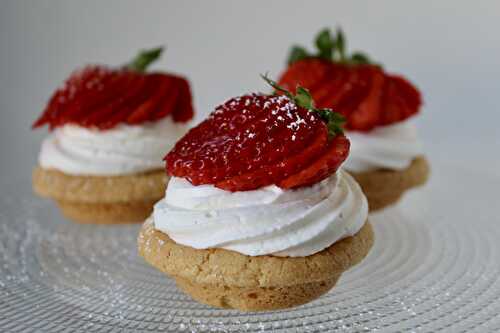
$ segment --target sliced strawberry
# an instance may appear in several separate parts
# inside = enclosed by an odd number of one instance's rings
[[[146,74],[125,68],[113,69],[102,66],[88,66],[83,69],[73,72],[62,88],[56,91],[49,101],[43,113],[33,124],[33,128],[48,124],[50,129],[70,123],[85,127],[98,128],[102,130],[111,128],[120,123],[126,123],[134,125],[149,121],[155,121],[162,118],[175,111],[175,121],[184,122],[192,118],[193,114],[190,91],[187,81],[176,76],[158,73]]]
[[[205,178],[211,175],[221,181],[219,174],[225,177],[230,177],[251,169],[257,166],[248,162],[255,151],[260,152],[254,156],[261,157],[273,148],[266,140],[255,141],[254,135],[264,132],[275,137],[274,133],[278,127],[273,126],[272,119],[268,119],[267,112],[261,112],[257,105],[263,105],[265,101],[263,96],[251,95],[232,99],[216,110],[212,115],[199,129],[197,133],[191,132],[190,143],[192,147],[196,147],[195,151],[189,150],[189,157],[197,160],[204,165]],[[244,164],[250,169],[243,170],[238,166],[226,163],[233,158],[243,161],[248,161]],[[232,144],[223,146],[224,154],[215,154],[220,150],[219,143],[227,138]],[[197,176],[193,175],[192,178],[195,183]],[[286,130],[284,126],[278,128]],[[221,169],[225,170],[222,174]],[[261,122],[268,120],[270,122]]]
[[[180,98],[179,95],[179,86],[176,82],[174,77],[170,76],[165,77],[166,90],[164,93],[162,98],[158,104],[155,112],[151,116],[152,121],[163,118],[173,113],[174,109]]]
[[[381,117],[381,101],[385,77],[379,68],[372,66],[363,66],[362,73],[368,83],[368,92],[364,98],[360,100],[360,103],[351,111],[347,112],[348,116],[348,128],[352,130],[367,131],[373,129],[376,125],[381,123],[380,119]]]
[[[365,70],[365,66],[359,66],[349,70],[350,74],[350,78],[344,86],[348,88],[345,89],[345,93],[340,96],[337,102],[332,103],[335,109],[342,110],[342,114],[347,116],[351,115],[354,109],[365,99],[368,94],[370,87],[371,79],[371,75]]]
[[[389,79],[390,80],[386,80],[383,93],[382,108],[382,113],[380,123],[383,125],[388,125],[405,119],[405,115],[407,107],[404,98],[400,94],[397,85],[394,81]]]
[[[149,75],[147,75],[141,87],[135,94],[130,96],[126,103],[120,103],[113,111],[113,115],[105,125],[109,125],[116,126],[116,124],[121,123],[128,124],[127,119],[130,115],[134,113],[138,108],[150,98],[152,92],[155,90],[157,82],[155,78],[154,78]],[[103,127],[104,123],[100,123],[103,125],[96,125],[102,129],[111,128],[109,127]]]
[[[258,184],[274,184],[284,177],[288,168],[293,169],[298,165],[316,152],[317,144],[310,150],[305,149],[317,138],[318,130],[323,131],[326,126],[320,119],[308,110],[298,107],[285,96],[248,95],[229,100],[214,111],[207,120],[189,131],[166,157],[168,173],[177,177],[184,177],[195,185],[204,184],[217,184],[221,187],[247,189],[257,185],[256,177],[259,177]],[[284,162],[288,158],[305,151],[303,161],[299,159]],[[253,180],[246,177],[253,172]],[[223,182],[233,177],[233,182]]]
[[[138,124],[146,121],[150,121],[152,116],[157,111],[158,107],[164,96],[167,92],[168,87],[170,84],[169,80],[164,78],[160,73],[155,75],[149,75],[147,80],[151,80],[151,84],[153,87],[152,92],[149,93],[150,95],[146,100],[137,107],[135,109],[126,119],[126,124]]]
[[[318,108],[330,108],[346,117],[347,121],[344,128],[360,131],[368,131],[378,126],[383,126],[402,121],[418,113],[422,103],[420,93],[412,84],[402,77],[385,73],[380,67],[366,63],[366,58],[361,59],[359,54],[351,59],[326,60],[310,57],[291,64],[281,76],[280,84],[292,90],[299,84],[303,87],[308,89],[313,97]]]
[[[256,171],[248,173],[238,176],[216,183],[215,186],[222,189],[230,191],[244,191],[256,189],[270,184],[269,181],[271,179],[284,178],[296,172],[305,165],[319,156],[324,150],[327,144],[328,138],[328,133],[325,125],[324,127],[319,127],[316,133],[316,137],[311,144],[302,151],[296,154],[291,157],[277,163],[260,168]]]
[[[68,106],[75,100],[76,95],[78,95],[85,81],[94,80],[103,80],[107,75],[105,68],[94,66],[89,66],[81,70],[73,72],[65,82],[63,87],[59,88],[50,99],[42,115],[33,125],[34,128],[48,123],[51,129],[55,127],[57,123],[63,115],[68,110]]]
[[[329,74],[329,77],[322,81],[320,85],[314,88],[311,92],[318,107],[323,108],[333,108],[351,88],[351,87],[345,83],[351,81],[352,73],[346,66],[342,65],[332,64],[331,70]],[[344,115],[345,115],[342,110],[334,110]]]
[[[324,154],[306,168],[299,172],[279,182],[278,185],[282,188],[289,189],[312,185],[328,177],[336,171],[348,156],[350,144],[348,139],[343,135],[337,135],[330,143],[328,148]]]
[[[178,77],[176,79],[177,85],[176,85],[179,92],[179,96],[178,101],[173,111],[172,115],[175,122],[185,122],[189,120],[194,116],[194,112],[192,102],[192,96],[188,81],[184,78]]]
[[[115,78],[112,83],[111,81],[105,90],[103,88],[101,95],[93,101],[92,105],[86,105],[86,107],[81,108],[79,113],[74,113],[72,118],[68,118],[67,122],[73,121],[85,127],[92,127],[100,125],[103,119],[107,119],[125,99],[129,91],[133,91],[136,86],[140,85],[142,80],[140,75],[130,75],[126,76],[120,75]],[[125,90],[127,93],[123,94]]]
[[[248,139],[244,144],[245,148],[240,151],[236,150],[233,158],[241,160],[242,164],[246,166],[244,170],[238,169],[228,174],[228,176],[239,175],[261,169],[265,166],[281,162],[284,156],[291,156],[303,150],[313,142],[315,131],[307,129],[311,127],[302,126],[301,128],[289,128],[297,119],[303,119],[308,116],[308,112],[303,109],[298,109],[292,112],[290,119],[284,115],[275,117],[275,122],[272,116],[270,119],[266,116],[261,117],[254,121],[245,131],[240,133],[244,137],[247,133],[254,133],[255,135],[252,139]],[[320,121],[315,124],[322,124]],[[269,119],[269,122],[263,122]]]
[[[123,88],[118,90],[108,90],[106,98],[102,100],[101,104],[92,111],[80,122],[82,126],[89,127],[97,127],[101,129],[106,129],[114,127],[124,117],[122,115],[118,117],[119,110],[131,103],[144,88],[146,83],[146,76],[142,75],[138,75],[134,77],[134,82],[127,86],[127,83],[122,82]]]
[[[395,75],[389,77],[395,86],[397,91],[398,91],[400,96],[404,99],[406,107],[404,115],[405,117],[409,117],[417,113],[422,103],[421,96],[418,90],[409,82],[405,79],[399,76],[393,76]]]
[[[280,78],[279,83],[282,87],[294,93],[298,85],[299,86],[306,87],[311,90],[325,78],[330,70],[331,65],[330,62],[316,58],[309,58],[293,63]]]
[[[61,113],[57,118],[59,123],[62,124],[70,122],[77,123],[88,115],[89,111],[93,109],[107,96],[106,92],[110,90],[109,86],[116,90],[115,86],[123,85],[124,77],[121,75],[116,74],[108,68],[96,66],[88,76],[84,75],[76,80],[80,82],[77,84],[70,84],[66,89],[74,92],[72,97],[64,107]],[[106,90],[102,89],[107,86]],[[88,70],[84,70],[86,73]]]

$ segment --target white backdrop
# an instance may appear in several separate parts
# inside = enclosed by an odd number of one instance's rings
[[[500,2],[496,1],[278,1],[71,1],[0,1],[0,178],[5,179],[26,178],[35,161],[41,138],[46,134],[46,130],[30,131],[31,123],[41,111],[50,95],[75,67],[90,63],[122,64],[141,48],[166,44],[168,48],[161,61],[155,66],[187,75],[191,81],[198,113],[202,116],[228,97],[246,92],[268,89],[257,74],[269,71],[274,76],[282,70],[290,44],[297,43],[311,46],[312,37],[322,27],[341,24],[347,35],[350,48],[366,50],[374,59],[384,63],[386,69],[406,74],[424,93],[425,107],[418,123],[424,141],[430,155],[443,157],[452,156],[474,161],[480,157],[493,173],[499,174],[500,160]]]

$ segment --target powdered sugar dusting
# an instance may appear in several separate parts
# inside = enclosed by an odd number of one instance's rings
[[[277,161],[301,151],[308,145],[319,127],[324,125],[321,119],[310,111],[297,106],[290,98],[284,95],[267,95],[255,93],[232,98],[217,106],[207,119],[198,126],[194,128],[181,140],[167,157],[167,169],[172,174],[187,178],[194,184],[211,183],[215,182],[226,174],[239,174],[252,171],[259,168],[263,165]]]

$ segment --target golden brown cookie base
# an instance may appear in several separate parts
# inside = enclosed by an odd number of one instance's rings
[[[396,170],[382,169],[358,173],[350,172],[350,173],[360,185],[368,200],[370,212],[379,210],[397,202],[406,190],[422,185],[428,180],[430,169],[426,158],[422,156],[418,156],[412,162],[409,167],[403,170]]]
[[[139,253],[153,266],[174,278],[181,289],[198,301],[218,307],[231,308],[247,311],[260,311],[287,308],[310,302],[330,290],[343,272],[361,261],[368,253],[373,243],[373,231],[368,221],[354,237],[348,237],[313,255],[305,257],[248,256],[232,251],[221,249],[213,249],[199,250],[176,243],[165,234],[154,229],[152,219],[148,219],[143,225],[138,240]]]
[[[56,202],[61,210],[62,214],[67,218],[80,223],[116,224],[123,223],[137,223],[141,222],[151,214],[155,201],[143,201],[123,203],[77,203],[57,200]]]
[[[177,286],[193,298],[199,302],[216,307],[237,309],[243,311],[261,311],[283,309],[301,305],[309,302],[328,292],[336,283],[340,275],[329,280],[279,287],[234,287],[205,284],[193,284],[189,279],[175,278]]]
[[[148,172],[117,176],[102,176],[69,175],[57,170],[37,167],[33,170],[33,191],[43,197],[50,198],[56,201],[65,217],[83,223],[122,223],[141,222],[151,214],[154,204],[164,196],[166,187],[167,177],[164,170],[156,170]]]
[[[36,167],[33,171],[33,189],[39,196],[66,201],[77,202],[100,203],[108,203],[138,201],[157,200],[163,197],[165,193],[166,185],[168,178],[164,169],[160,169],[147,172],[116,176],[97,176],[75,175],[66,174],[58,170]]]

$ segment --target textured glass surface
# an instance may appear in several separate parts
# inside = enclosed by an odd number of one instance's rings
[[[406,331],[493,332],[500,331],[500,223],[497,212],[499,179],[492,175],[458,169],[454,166],[434,166],[431,182],[423,188],[407,194],[399,205],[371,216],[376,238],[374,248],[363,263],[343,275],[337,286],[330,293],[307,305],[284,311],[245,314],[237,311],[215,309],[195,302],[178,290],[172,281],[148,265],[137,255],[136,242],[139,225],[115,226],[97,226],[73,224],[61,218],[53,203],[36,198],[28,191],[19,186],[3,187],[0,202],[0,332],[120,332],[124,331],[179,332],[357,332],[370,331],[393,332]]]

